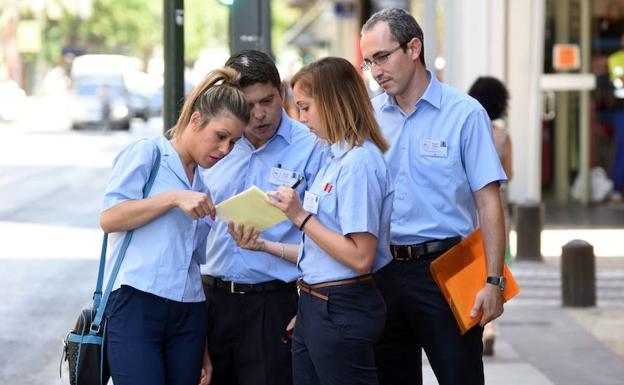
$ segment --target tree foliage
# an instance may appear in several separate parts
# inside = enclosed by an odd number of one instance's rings
[[[93,0],[90,14],[86,17],[71,9],[63,8],[62,16],[56,20],[47,20],[47,26],[44,38],[47,47],[46,52],[46,58],[50,61],[57,61],[61,53],[60,48],[65,47],[87,53],[117,53],[142,57],[150,55],[154,46],[162,41],[162,5],[161,1],[137,0]]]
[[[47,17],[44,32],[44,56],[49,63],[59,62],[63,47],[86,53],[115,53],[135,56],[146,59],[151,55],[155,47],[163,45],[163,0],[91,0],[91,13],[86,17],[76,10],[68,8],[65,4],[70,3],[62,0],[49,0],[48,4],[54,3],[55,8],[63,9],[59,16]],[[228,8],[222,5],[216,0],[184,0],[185,42],[185,59],[187,63],[195,62],[203,48],[228,47]],[[300,11],[289,8],[285,0],[272,0],[272,21],[273,49],[276,54],[280,52],[282,35],[300,18]]]

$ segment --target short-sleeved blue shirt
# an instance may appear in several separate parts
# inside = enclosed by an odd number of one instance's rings
[[[395,189],[392,219],[392,244],[404,245],[421,243],[429,240],[468,235],[477,227],[478,218],[473,194],[491,182],[507,180],[494,145],[490,121],[486,112],[476,100],[440,82],[429,72],[430,83],[410,115],[406,115],[393,98],[385,93],[375,97],[372,101],[378,123],[391,146],[385,157],[395,184]]]
[[[309,191],[319,197],[318,211],[316,216],[320,223],[335,232],[345,235],[365,232],[374,235],[377,239],[377,249],[372,269],[373,273],[388,263],[391,258],[389,250],[390,230],[390,218],[392,210],[393,189],[391,178],[380,150],[373,143],[366,141],[363,146],[357,146],[349,150],[347,143],[337,143],[330,146],[327,150],[324,163]],[[338,261],[326,253],[309,237],[304,237],[300,247],[298,263],[304,281],[309,284],[346,279],[361,275]]]
[[[301,176],[305,178],[296,189],[303,199],[303,193],[310,185],[319,168],[322,146],[313,134],[303,125],[293,120],[283,111],[280,124],[274,136],[258,149],[245,137],[241,138],[228,155],[211,168],[202,172],[205,184],[210,188],[214,203],[217,204],[255,185],[263,191],[274,191],[281,185],[271,179],[271,170],[277,168],[291,172],[292,181]],[[276,280],[291,282],[298,278],[299,273],[294,264],[267,253],[247,250],[239,248],[227,230],[227,223],[217,219],[207,239],[207,261],[201,268],[202,273],[230,281],[252,284]],[[288,243],[299,243],[302,233],[289,221],[285,221],[262,232],[261,237],[272,241]]]
[[[135,229],[124,259],[112,290],[124,285],[168,299],[180,302],[200,302],[205,299],[201,281],[199,265],[205,260],[205,241],[211,226],[208,220],[194,220],[178,208],[173,208],[147,224]],[[161,163],[149,197],[173,190],[188,190],[209,193],[200,176],[198,167],[195,172],[191,186],[181,161],[176,151],[165,137],[158,137],[150,140],[141,140],[126,147],[114,160],[111,178],[104,197],[102,212],[107,210],[125,201],[143,199],[142,191],[147,181],[156,156],[156,146],[161,150]],[[109,257],[107,261],[106,283],[126,232],[110,233],[109,242]]]

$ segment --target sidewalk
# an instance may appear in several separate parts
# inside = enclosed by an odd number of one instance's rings
[[[624,385],[624,241],[624,203],[587,206],[573,204],[558,206],[546,203],[542,241],[543,262],[514,261],[511,269],[521,287],[521,293],[505,305],[505,312],[497,322],[497,336],[494,357],[484,357],[485,371],[485,384],[491,385]],[[593,245],[596,256],[596,274],[597,306],[589,308],[562,308],[561,303],[560,255],[562,245],[575,238],[585,240]],[[438,384],[424,356],[424,385]]]
[[[485,384],[492,385],[619,385],[624,384],[624,258],[597,258],[597,308],[562,308],[559,258],[545,258],[544,262],[515,261],[512,270],[522,289],[521,293],[506,305],[504,315],[497,321],[497,337],[494,357],[485,357]],[[424,385],[438,384],[429,366],[425,365],[424,374]]]

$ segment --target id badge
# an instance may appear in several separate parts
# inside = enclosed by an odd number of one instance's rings
[[[280,186],[292,186],[296,182],[298,178],[298,174],[295,172],[290,170],[284,169],[277,167],[272,167],[270,171],[269,179],[269,183]]]
[[[426,139],[422,139],[420,142],[420,155],[423,156],[435,157],[446,158],[448,155],[448,149],[446,141]]]
[[[308,213],[316,215],[318,211],[319,201],[319,195],[308,192],[310,191],[305,191],[304,199],[303,203],[303,207]]]

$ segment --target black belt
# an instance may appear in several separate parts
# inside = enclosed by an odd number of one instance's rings
[[[255,293],[271,291],[296,291],[296,282],[286,282],[275,280],[254,284],[249,284],[237,283],[206,275],[201,275],[202,283],[206,286],[213,288],[225,289],[231,293],[241,294],[250,293]]]
[[[429,256],[437,255],[449,249],[461,241],[461,237],[453,237],[440,240],[433,240],[414,245],[391,245],[390,249],[393,259],[401,261],[406,261],[417,260]]]

